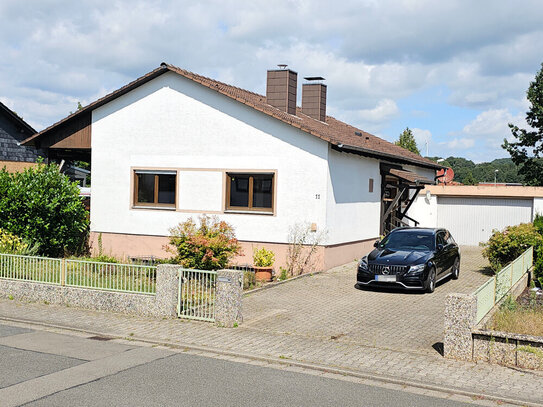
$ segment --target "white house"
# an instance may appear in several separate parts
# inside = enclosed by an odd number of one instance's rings
[[[101,233],[105,250],[117,255],[166,257],[163,246],[168,240],[169,229],[188,218],[205,214],[216,215],[233,225],[246,255],[237,262],[251,262],[252,248],[264,246],[275,251],[278,261],[275,268],[285,263],[289,229],[295,224],[305,222],[317,232],[326,231],[326,237],[319,247],[319,268],[329,267],[351,261],[367,252],[379,234],[405,222],[405,214],[414,197],[423,186],[434,182],[439,165],[372,135],[326,115],[326,85],[309,79],[302,87],[302,107],[296,107],[297,73],[287,69],[267,71],[267,96],[240,89],[163,63],[159,68],[80,110],[25,141],[44,149],[51,159],[90,159],[92,175],[91,210],[91,230],[94,242]]]

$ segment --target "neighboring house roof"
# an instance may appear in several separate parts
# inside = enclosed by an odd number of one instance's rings
[[[29,143],[52,131],[58,126],[82,114],[87,113],[125,94],[147,82],[167,72],[173,72],[244,104],[310,134],[328,142],[337,150],[380,158],[386,158],[430,168],[440,169],[442,166],[396,145],[336,119],[330,116],[326,116],[326,122],[322,122],[303,114],[299,106],[296,110],[296,115],[292,115],[268,104],[265,96],[217,81],[162,62],[160,67],[88,105],[24,141],[23,145]]]
[[[10,119],[24,128],[28,133],[33,134],[37,133],[35,129],[33,128],[19,116],[13,111],[6,106],[1,102],[0,103],[0,111],[3,111]]]
[[[502,186],[498,184],[497,186],[491,185],[478,186],[458,185],[429,185],[420,193],[423,194],[428,190],[432,195],[441,196],[459,197],[498,198],[516,198],[520,199],[543,198],[543,187],[523,186]]]

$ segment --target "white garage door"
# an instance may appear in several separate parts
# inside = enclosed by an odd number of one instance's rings
[[[438,197],[437,226],[448,229],[459,244],[468,245],[477,245],[481,242],[486,242],[492,233],[493,229],[501,230],[507,226],[515,225],[532,221],[532,199],[525,199],[483,198]]]

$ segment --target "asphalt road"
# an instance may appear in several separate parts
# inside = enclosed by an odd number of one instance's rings
[[[107,341],[8,326],[0,324],[0,406],[140,406],[286,406],[463,406],[469,404],[376,386],[291,371],[280,368],[265,367],[133,344],[127,341]]]

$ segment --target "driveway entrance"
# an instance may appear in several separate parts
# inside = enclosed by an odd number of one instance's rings
[[[341,342],[353,342],[359,344],[383,348],[424,353],[436,353],[435,347],[443,341],[444,321],[444,310],[446,295],[452,292],[470,293],[488,279],[488,263],[482,256],[480,247],[462,247],[461,271],[459,280],[445,280],[437,286],[434,294],[424,294],[394,290],[365,289],[361,290],[354,288],[356,281],[356,263],[351,263],[314,276],[310,276],[249,295],[244,298],[244,328],[293,335],[307,336]]]

